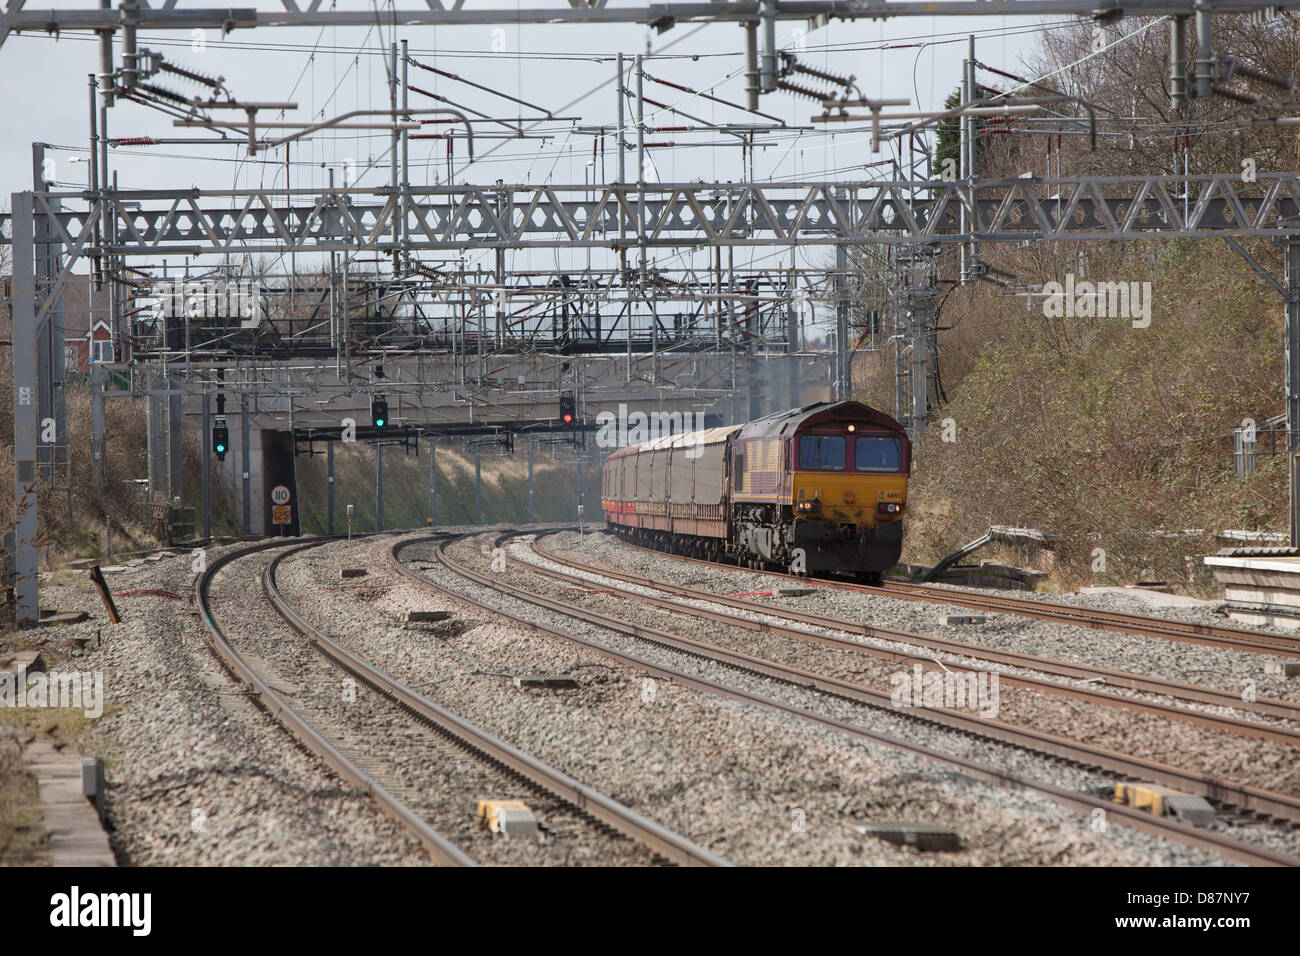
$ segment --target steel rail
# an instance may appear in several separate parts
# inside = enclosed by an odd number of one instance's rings
[[[195,584],[195,597],[198,610],[208,629],[212,647],[233,674],[253,689],[256,702],[275,718],[302,744],[343,778],[371,796],[381,808],[419,841],[437,864],[453,866],[477,866],[476,862],[432,827],[409,807],[343,754],[293,709],[240,655],[218,625],[212,611],[210,588],[217,573],[232,562],[262,551],[285,546],[283,540],[273,540],[230,552],[216,559],[199,576]],[[290,553],[295,553],[325,544],[336,538],[324,538],[293,546]]]
[[[991,610],[1074,624],[1086,627],[1208,645],[1253,653],[1272,654],[1300,652],[1300,639],[1283,635],[1224,625],[1208,625],[1138,614],[1072,606],[1056,602],[1038,601],[1005,596],[976,594],[912,583],[888,582],[880,587],[836,582],[845,587],[896,598],[954,604],[975,609]]]
[[[881,586],[866,585],[820,577],[814,579],[825,586],[893,598],[954,605],[980,610],[990,610],[1087,627],[1199,644],[1259,654],[1300,653],[1300,638],[1228,626],[1198,624],[1151,616],[1079,607],[1059,603],[962,592],[929,585],[890,581]],[[743,571],[751,570],[728,562],[715,562],[659,550],[618,535],[620,541],[648,552],[667,555],[677,560],[713,566],[734,566]],[[809,578],[780,570],[763,569],[755,572],[805,583]]]
[[[330,638],[293,609],[276,585],[275,576],[281,560],[297,553],[294,549],[274,558],[264,569],[262,580],[269,599],[286,622],[334,664],[398,704],[404,710],[492,762],[499,764],[669,861],[681,865],[728,866],[727,861],[515,747],[465,719],[441,707]],[[393,545],[393,553],[403,548],[402,541]]]
[[[923,716],[909,710],[907,716],[930,721],[960,732],[972,734],[1030,750],[1049,754],[1088,767],[1094,767],[1130,778],[1145,779],[1300,825],[1300,799],[1094,746],[1089,744],[944,708],[925,707]],[[731,664],[861,702],[874,707],[900,712],[889,694],[860,685],[783,664],[646,628],[657,638],[685,642],[709,656],[726,657]],[[746,626],[755,623],[664,601],[671,610]],[[516,566],[539,572],[545,576],[588,584],[592,582],[516,561]],[[615,628],[621,620],[583,608],[584,617]],[[794,636],[808,636],[796,631]]]
[[[1258,865],[1300,866],[1300,858],[1249,844],[1107,800],[1059,787],[830,717],[788,703],[661,665],[516,613],[435,582],[403,564],[396,554],[389,554],[400,572],[442,593],[594,651],[598,654],[672,681],[684,687],[794,715],[816,724],[943,762],[996,785],[1039,792],[1065,807],[1088,815],[1098,808],[1116,816],[1126,826],[1194,847],[1213,850],[1228,859]],[[887,697],[840,682],[618,620],[538,595],[501,580],[493,580],[459,564],[445,554],[445,542],[436,545],[432,559],[453,573],[477,585],[530,604],[680,652],[800,686],[819,688],[849,699],[876,698],[896,714]],[[1251,811],[1285,819],[1294,818],[1299,801],[1203,775],[1191,775],[1173,768],[1166,768],[1182,790],[1191,784],[1199,794]],[[1059,748],[1048,736],[1012,728],[1035,752],[1051,754]],[[907,714],[921,722],[945,726],[945,717],[962,715],[928,709],[925,715]],[[970,733],[991,740],[986,722],[965,718]],[[1099,757],[1105,752],[1067,743],[1068,759],[1078,764],[1085,748]],[[1130,767],[1147,770],[1161,766],[1126,758]],[[435,540],[410,538],[402,547]]]
[[[700,601],[775,618],[784,618],[811,626],[872,637],[1033,670],[1079,680],[1099,680],[1116,687],[1300,721],[1300,705],[1281,700],[1243,701],[1241,695],[1228,691],[998,649],[901,630],[739,599],[587,564],[559,555],[535,542],[529,546],[540,557],[571,569],[660,591],[684,599]],[[999,673],[1000,679],[1012,685],[1052,694],[1078,698],[1108,706],[1132,709],[1240,735],[1300,747],[1300,730],[1190,710],[1160,702],[1144,701],[1108,693],[1095,687],[1070,685],[1023,675]],[[643,601],[760,630],[893,661],[920,659],[915,655],[839,638],[755,621],[750,621],[616,588],[621,593]],[[964,672],[973,668],[948,662],[943,667]],[[542,574],[558,575],[549,569],[534,566]]]

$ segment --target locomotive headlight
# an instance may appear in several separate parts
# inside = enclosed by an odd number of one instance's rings
[[[885,514],[895,514],[901,511],[901,504],[894,502],[883,502],[878,505],[878,513]]]

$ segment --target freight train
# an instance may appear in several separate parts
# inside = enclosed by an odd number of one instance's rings
[[[603,468],[602,505],[607,524],[615,533],[635,543],[715,561],[730,560],[753,568],[777,567],[799,573],[837,574],[875,583],[900,557],[911,449],[906,433],[896,420],[857,401],[816,403],[762,417],[748,423],[662,437],[616,451],[607,458]]]

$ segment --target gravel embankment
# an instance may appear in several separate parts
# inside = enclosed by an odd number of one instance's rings
[[[426,863],[422,849],[376,808],[371,798],[343,784],[314,758],[297,747],[279,726],[249,703],[241,687],[218,666],[191,601],[194,576],[188,555],[147,563],[107,578],[112,592],[162,588],[182,597],[124,596],[117,599],[124,621],[111,625],[88,582],[47,588],[43,596],[63,609],[86,609],[93,619],[52,632],[49,639],[66,648],[75,638],[89,638],[88,650],[59,665],[63,668],[104,673],[105,713],[95,724],[91,750],[105,757],[108,806],[114,852],[122,865],[365,865]],[[240,586],[247,592],[254,586],[249,572]]]
[[[969,610],[935,602],[905,600],[821,586],[812,595],[798,598],[754,598],[781,607],[796,608],[830,616],[1071,662],[1158,676],[1171,680],[1240,691],[1249,679],[1258,698],[1275,698],[1300,703],[1300,678],[1285,678],[1266,672],[1271,656],[1037,620],[1013,614]],[[595,533],[586,535],[566,534],[547,538],[547,547],[573,547],[575,559],[676,584],[728,594],[773,590],[795,585],[788,579],[722,565],[707,567],[628,545],[611,535]],[[1224,621],[1199,608],[1154,608],[1143,605],[1143,613],[1220,623]],[[1117,610],[1125,595],[1101,594],[1075,595],[1074,602]],[[974,614],[986,616],[986,623],[976,625],[946,625],[948,614]]]
[[[422,725],[383,695],[354,680],[317,651],[265,603],[234,613],[221,623],[228,634],[236,627],[243,636],[235,645],[241,653],[253,652],[258,669],[286,683],[291,705],[334,742],[341,742],[356,760],[442,834],[482,863],[523,865],[652,864],[653,854],[628,840],[607,834],[575,809],[554,796],[520,783],[506,772]],[[365,611],[382,596],[383,587],[361,581],[321,580],[315,572],[331,552],[349,549],[345,542],[314,548],[285,559],[278,568],[277,586],[294,607],[310,605],[320,612],[322,630],[349,607]],[[545,841],[496,839],[477,825],[475,813],[478,801],[487,798],[524,798],[546,826]]]
[[[338,581],[341,566],[367,567],[373,584],[393,583],[363,608],[328,605],[328,631],[365,657],[452,710],[714,851],[738,863],[1087,864],[1179,864],[1220,862],[1217,857],[1117,827],[1095,834],[1087,821],[1034,794],[1003,791],[940,763],[817,728],[795,717],[649,680],[634,667],[615,663],[589,649],[519,626],[405,580],[385,568],[389,542],[359,543],[346,559],[340,549],[322,553],[315,568],[320,582]],[[757,691],[852,722],[865,723],[863,709],[666,651],[510,599],[447,572],[425,572],[462,593],[483,595],[500,608],[526,610],[530,617],[659,663]],[[952,826],[963,834],[967,848],[956,854],[924,854],[861,837],[854,826],[881,819],[918,819]],[[1056,782],[1082,789],[1105,785],[1105,780],[983,742],[951,734],[950,747],[986,762],[1052,774]],[[570,691],[518,691],[513,675],[571,676],[580,686]],[[484,571],[492,564],[483,537],[452,546],[457,555]],[[443,624],[420,626],[402,623],[411,608],[448,609],[456,616]],[[422,569],[428,548],[414,547],[405,557]],[[932,733],[904,720],[912,740]],[[988,759],[993,748],[1005,751],[999,760]],[[881,714],[881,725],[899,718]]]
[[[588,650],[434,593],[388,569],[389,537],[326,545],[282,564],[282,588],[312,621],[381,668],[452,710],[732,861],[744,864],[1067,865],[1214,865],[1221,858],[1113,825],[1100,832],[1043,797],[993,787],[939,762],[816,727],[793,716],[680,688]],[[65,609],[86,608],[93,620],[53,632],[63,647],[87,637],[91,646],[64,667],[104,671],[109,707],[93,733],[99,752],[108,758],[110,813],[120,860],[140,864],[415,864],[428,862],[425,853],[363,795],[344,785],[248,700],[214,660],[189,598],[193,581],[188,558],[170,558],[109,577],[112,589],[168,588],[184,598],[122,597],[123,625],[107,625],[93,591],[83,582],[43,585],[43,596]],[[276,673],[275,682],[295,705],[323,714],[403,790],[403,799],[424,793],[430,814],[447,813],[469,826],[473,809],[437,782],[454,780],[481,795],[523,797],[537,810],[555,838],[527,859],[475,830],[471,854],[488,862],[586,863],[562,809],[517,784],[503,789],[459,764],[460,750],[425,736],[359,685],[356,703],[329,713],[342,674],[290,644],[300,640],[268,618],[249,561],[234,565],[227,611],[243,623],[245,647]],[[1105,785],[1105,780],[1015,751],[905,722],[867,720],[867,709],[688,658],[488,592],[444,571],[427,572],[463,593],[490,594],[495,602],[662,664],[781,698],[788,702],[1081,790]],[[964,839],[959,853],[924,853],[864,837],[854,828],[871,820],[921,820],[954,827]],[[752,591],[763,575],[680,564],[702,587]],[[578,547],[597,549],[624,569],[641,554],[601,535],[587,535]],[[513,675],[572,676],[577,690],[519,690]],[[1216,824],[1216,828],[1291,852],[1296,848],[1261,828]],[[409,608],[446,608],[455,616],[437,625],[405,625]],[[368,567],[367,591],[337,591],[340,567]],[[456,546],[482,571],[491,566],[481,538]],[[565,858],[544,855],[559,846],[570,850]]]
[[[1296,767],[1294,748],[1279,743],[1249,738],[1147,713],[1000,684],[996,710],[981,714],[993,719],[1139,757],[1287,794],[1300,793],[1300,767]],[[579,595],[570,590],[574,602],[599,612],[649,626],[661,628],[718,646],[855,683],[889,694],[895,675],[911,673],[910,665],[874,658],[864,653],[834,648],[656,608],[629,598],[599,594]],[[511,542],[510,553],[515,560],[553,568],[599,584],[662,597],[663,593],[571,569],[545,559],[525,542]],[[546,550],[592,564],[576,534],[547,537]],[[982,670],[1011,671],[970,657],[955,657],[915,646],[911,650],[924,659],[940,659]],[[776,617],[685,599],[675,602],[685,606],[721,611],[757,622],[776,622]],[[884,641],[870,641],[851,632],[804,628],[866,645],[892,646]],[[563,584],[542,578],[537,585],[553,596],[566,593]],[[773,605],[792,599],[779,599],[767,603]],[[1226,709],[1198,707],[1201,711]]]

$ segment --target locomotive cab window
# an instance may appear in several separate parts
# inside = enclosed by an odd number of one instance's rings
[[[897,472],[901,466],[902,452],[900,439],[892,437],[859,436],[855,441],[855,464],[858,471],[870,471]]]
[[[843,470],[845,466],[846,450],[846,440],[843,436],[823,435],[805,435],[800,438],[798,460],[800,470]]]

